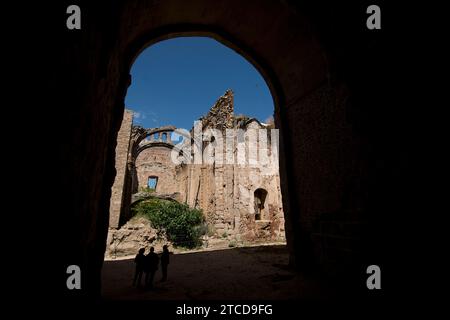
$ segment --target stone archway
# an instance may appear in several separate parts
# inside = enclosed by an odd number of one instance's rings
[[[118,228],[126,222],[131,216],[131,211],[132,195],[138,192],[140,187],[144,187],[147,182],[147,173],[142,173],[139,178],[137,161],[140,155],[148,150],[159,149],[169,153],[172,149],[177,147],[171,139],[171,134],[179,131],[173,126],[166,126],[155,128],[143,128],[139,126],[130,126],[128,120],[132,113],[127,110],[124,116],[124,121],[119,132],[118,145],[116,149],[116,169],[122,175],[117,175],[112,188],[112,195],[110,204],[109,225],[110,228]],[[162,172],[170,170],[168,165],[160,163],[160,176],[167,176]],[[127,149],[121,148],[121,140],[127,140]],[[122,131],[125,124],[128,131]],[[165,185],[169,179],[166,178]],[[126,156],[126,161],[122,160]]]
[[[192,35],[213,37],[235,50],[254,64],[266,80],[275,100],[275,124],[280,128],[281,152],[280,174],[286,223],[286,235],[292,263],[300,267],[322,264],[328,248],[324,247],[322,239],[326,224],[335,224],[345,230],[347,222],[353,221],[355,225],[367,218],[367,210],[371,209],[366,194],[371,189],[375,174],[370,170],[373,165],[368,158],[367,135],[362,128],[368,122],[361,97],[372,83],[361,71],[360,60],[352,59],[352,39],[358,36],[346,29],[347,25],[337,30],[338,21],[346,21],[346,5],[337,5],[327,9],[320,6],[295,5],[288,1],[217,1],[197,0],[131,1],[108,4],[84,3],[83,10],[90,13],[84,17],[82,32],[70,38],[54,39],[62,58],[58,69],[52,77],[54,91],[66,104],[68,122],[64,124],[65,139],[59,143],[61,169],[55,179],[65,192],[61,194],[61,199],[68,198],[70,203],[65,219],[77,221],[76,226],[66,232],[68,253],[62,256],[62,264],[80,264],[86,275],[83,285],[89,293],[98,294],[100,287],[100,272],[106,239],[109,201],[115,173],[114,154],[117,135],[124,112],[123,101],[130,81],[129,70],[133,59],[149,44],[171,37]],[[341,47],[335,41],[334,34],[346,40]],[[358,259],[352,248],[347,248],[352,260]],[[66,97],[75,89],[77,94],[67,101]],[[337,251],[337,260],[346,258]]]
[[[312,230],[307,230],[305,236],[299,225],[293,222],[299,218],[291,215],[291,211],[298,215],[296,197],[290,197],[289,187],[292,182],[286,172],[297,168],[295,162],[302,162],[294,157],[285,158],[284,153],[293,154],[290,143],[292,136],[298,133],[291,133],[291,125],[296,128],[296,124],[290,123],[287,108],[295,108],[300,102],[303,90],[308,91],[317,86],[322,90],[330,89],[322,83],[326,80],[326,61],[323,54],[311,55],[304,59],[298,58],[302,71],[297,74],[298,79],[303,78],[305,70],[312,67],[317,68],[313,78],[302,79],[303,87],[292,87],[291,79],[285,79],[277,71],[273,69],[272,64],[265,61],[264,52],[260,53],[249,47],[241,40],[237,38],[223,26],[192,23],[182,24],[177,23],[158,26],[153,29],[145,23],[141,27],[146,30],[135,37],[127,34],[128,45],[123,52],[122,74],[124,78],[121,82],[129,81],[129,71],[133,62],[142,50],[160,41],[176,37],[195,36],[204,36],[213,38],[240,54],[258,70],[268,85],[274,100],[275,110],[275,122],[280,131],[280,142],[281,146],[280,157],[280,166],[281,188],[285,218],[287,243],[291,253],[291,261],[294,266],[296,255],[305,254],[308,258],[300,260],[305,264],[310,263],[313,258],[309,252],[311,248],[310,244],[306,245],[307,251],[300,248],[306,241],[296,241],[295,235],[309,238]],[[303,48],[311,51],[320,53],[321,49],[311,33],[309,38],[302,34]],[[289,55],[305,55],[300,49],[298,51],[290,50]],[[319,95],[326,95],[330,92],[318,92]],[[304,29],[308,27],[301,24]],[[310,85],[311,89],[305,89]],[[291,198],[296,199],[291,202]],[[291,73],[290,77],[295,76]]]

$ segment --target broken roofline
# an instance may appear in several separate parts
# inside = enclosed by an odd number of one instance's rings
[[[175,144],[171,152],[171,160],[177,165],[182,163],[189,164],[214,164],[219,165],[224,164],[260,167],[269,170],[268,174],[274,174],[278,172],[279,138],[279,133],[278,129],[268,129],[264,128],[254,129],[250,128],[245,130],[237,128],[222,130],[211,128],[203,130],[202,121],[195,121],[193,130],[177,129],[173,131],[173,141],[178,139],[179,143]]]

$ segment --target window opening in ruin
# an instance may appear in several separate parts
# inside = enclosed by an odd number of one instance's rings
[[[157,182],[158,184],[158,177],[154,176],[152,176],[148,178],[148,188],[151,189],[156,190]]]
[[[254,195],[255,216],[255,220],[261,220],[263,215],[264,206],[267,195],[267,191],[263,189],[259,188],[260,189],[255,190]]]

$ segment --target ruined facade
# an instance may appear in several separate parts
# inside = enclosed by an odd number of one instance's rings
[[[206,221],[218,237],[232,237],[238,240],[253,241],[284,240],[284,223],[278,166],[277,131],[273,130],[273,125],[262,124],[256,119],[234,115],[233,92],[229,89],[212,107],[208,113],[197,122],[199,126],[184,134],[171,126],[151,129],[128,126],[128,114],[124,119],[128,131],[119,131],[120,140],[129,139],[127,176],[118,173],[112,190],[122,189],[124,195],[119,205],[116,197],[112,198],[110,211],[110,228],[117,228],[129,218],[130,193],[134,194],[147,188],[151,188],[159,195],[169,195],[193,208],[202,208]],[[171,141],[174,132],[184,138],[175,142]],[[118,143],[117,152],[125,152],[120,147],[124,143]],[[201,131],[201,139],[196,138],[197,130]],[[255,150],[251,151],[250,145],[258,146]],[[123,167],[122,161],[117,161],[118,166]],[[125,157],[117,154],[118,159]]]

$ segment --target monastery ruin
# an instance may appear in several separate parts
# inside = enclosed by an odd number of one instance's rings
[[[190,132],[185,131],[185,137],[173,126],[146,129],[142,127],[133,125],[133,112],[126,109],[118,137],[116,151],[116,168],[117,174],[112,189],[109,224],[110,233],[124,225],[131,217],[131,205],[144,189],[151,188],[156,197],[168,197],[187,204],[192,208],[202,209],[206,221],[218,238],[224,235],[240,241],[253,242],[285,240],[284,222],[278,165],[278,136],[273,124],[265,124],[246,116],[235,116],[234,111],[233,92],[228,90],[216,102],[205,116],[201,117],[197,123],[201,125],[202,140],[188,138],[189,133],[194,135],[194,126]],[[255,158],[256,162],[251,161],[250,143],[255,143],[258,148]],[[192,160],[196,157],[194,150],[199,146],[201,163]],[[227,132],[241,132],[236,137],[225,139]],[[172,139],[177,136],[185,141],[184,145]],[[267,155],[269,161],[260,161],[263,155]],[[215,135],[209,134],[210,129],[215,129]],[[223,138],[223,143],[218,143],[221,134]],[[212,162],[206,155],[213,155]]]

